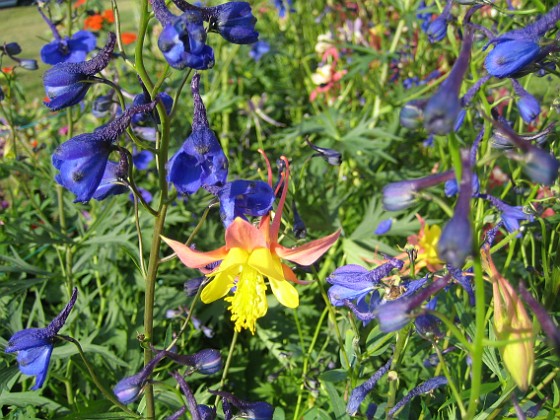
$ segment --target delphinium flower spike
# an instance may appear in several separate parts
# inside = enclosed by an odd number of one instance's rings
[[[441,135],[445,135],[453,131],[461,110],[461,102],[459,96],[461,85],[470,60],[473,38],[474,34],[472,28],[466,26],[463,42],[459,56],[453,66],[446,79],[428,101],[424,109],[424,127],[429,133]]]
[[[36,377],[35,385],[31,389],[36,390],[42,387],[47,375],[51,356],[58,332],[64,325],[76,301],[78,292],[74,287],[70,300],[63,310],[55,317],[47,327],[43,328],[29,328],[17,332],[11,337],[5,350],[6,353],[16,353],[20,371],[27,375],[31,375]]]
[[[139,112],[149,112],[155,107],[156,101],[148,104],[130,108],[118,118],[92,133],[85,133],[72,138],[58,147],[53,154],[52,159],[53,166],[60,171],[55,177],[55,181],[69,190],[76,195],[75,202],[86,202],[93,198],[101,199],[100,196],[95,196],[96,192],[104,178],[110,177],[110,173],[106,175],[108,164],[109,155],[116,150],[114,143],[118,137],[124,132],[130,123],[132,116]],[[109,170],[114,172],[115,177],[125,178],[128,170],[121,165],[117,166],[109,166]]]
[[[62,109],[79,103],[85,96],[95,79],[94,75],[102,70],[109,64],[116,41],[115,33],[109,32],[107,44],[95,57],[88,61],[76,63],[64,62],[57,64],[45,72],[43,79],[45,90],[49,101],[44,103],[47,107],[54,111]]]
[[[205,70],[214,66],[214,52],[206,43],[207,34],[203,24],[204,22],[202,14],[199,10],[189,10],[185,12],[180,16],[176,16],[167,9],[164,0],[150,0],[154,11],[155,16],[164,27],[158,39],[158,45],[169,65],[177,69],[183,69],[187,67],[199,70]]]
[[[438,377],[431,378],[426,381],[413,389],[388,412],[388,415],[390,418],[403,407],[407,404],[415,397],[419,395],[428,393],[439,387],[446,385],[448,382],[446,376],[436,376]]]
[[[215,194],[225,184],[228,172],[228,161],[218,140],[209,125],[204,104],[200,95],[200,74],[195,74],[192,79],[191,85],[194,107],[192,131],[181,147],[169,161],[167,178],[181,194],[193,194],[203,187]]]
[[[301,265],[311,265],[327,251],[338,238],[340,231],[323,238],[312,241],[302,246],[290,249],[278,244],[278,238],[283,210],[288,189],[289,171],[288,159],[281,157],[285,164],[282,180],[283,189],[274,217],[271,221],[270,213],[262,217],[258,228],[238,217],[227,227],[225,235],[225,245],[213,251],[205,252],[194,250],[180,242],[166,238],[162,238],[176,253],[182,263],[191,268],[204,268],[209,264],[222,260],[220,264],[207,275],[212,280],[202,289],[201,298],[203,302],[209,303],[233,293],[224,299],[229,302],[236,331],[248,329],[254,334],[257,320],[265,315],[268,308],[265,279],[268,278],[268,284],[279,302],[286,307],[294,308],[299,305],[298,291],[288,282],[298,282],[297,278],[292,270],[281,262],[281,257]],[[271,170],[267,160],[270,187],[272,183]]]
[[[355,416],[359,409],[360,405],[367,395],[375,386],[378,381],[387,373],[391,366],[393,359],[392,356],[387,362],[372,375],[369,379],[359,386],[353,389],[348,400],[346,408],[346,412],[351,416]]]
[[[94,50],[96,46],[96,39],[95,35],[88,31],[84,30],[79,31],[73,34],[71,38],[67,37],[63,39],[60,35],[55,25],[43,12],[42,7],[38,7],[38,11],[50,28],[55,39],[41,48],[40,54],[41,58],[44,63],[53,65],[64,62],[75,63],[81,62],[85,60],[88,53]]]
[[[472,172],[469,152],[466,149],[461,151],[462,174],[459,193],[453,216],[444,227],[437,248],[440,259],[457,268],[462,267],[467,256],[471,255],[472,249],[472,231],[470,219],[470,204],[473,190],[472,185]]]

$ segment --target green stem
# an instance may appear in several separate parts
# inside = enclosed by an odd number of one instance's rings
[[[440,348],[436,345],[433,345],[434,348],[437,354],[444,374],[447,379],[449,385],[454,396],[461,413],[461,417],[465,418],[466,414],[466,410],[461,398],[461,396],[450,374],[444,359]]]
[[[410,324],[397,333],[397,339],[396,343],[393,357],[393,361],[391,365],[391,370],[396,370],[400,364],[402,358],[402,354],[406,346],[410,329]],[[397,381],[395,380],[390,382],[389,389],[389,393],[387,399],[386,413],[388,413],[395,403],[397,388]]]
[[[323,311],[318,322],[314,335],[311,342],[308,350],[304,358],[302,370],[301,381],[300,388],[298,393],[298,397],[294,414],[294,420],[297,420],[299,417],[299,413],[300,409],[303,399],[303,391],[305,388],[305,379],[307,375],[309,363],[310,358],[318,338],[324,320],[326,316],[329,312],[327,307]]]
[[[111,391],[107,390],[101,382],[96,375],[94,370],[88,361],[82,348],[79,342],[75,339],[69,336],[58,335],[58,337],[64,340],[73,344],[77,347],[79,353],[94,383],[104,396],[115,405],[120,408],[128,414],[135,418],[142,418],[138,414],[127,408],[125,405],[118,401]]]
[[[238,331],[234,329],[234,332],[228,353],[228,355],[224,366],[224,370],[220,382],[218,390],[222,390],[226,380],[229,370],[233,356],[233,354],[237,340],[238,336]],[[220,396],[216,395],[214,406],[217,407],[220,400]]]
[[[472,346],[472,371],[470,396],[468,406],[468,411],[465,417],[467,419],[471,419],[475,416],[479,400],[482,377],[482,359],[484,346],[485,330],[485,320],[486,310],[484,286],[485,286],[483,276],[480,255],[477,253],[474,258],[475,306],[475,335]]]

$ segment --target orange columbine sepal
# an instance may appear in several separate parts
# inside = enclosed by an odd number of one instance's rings
[[[258,228],[242,218],[236,218],[227,228],[225,234],[225,245],[213,251],[205,252],[194,250],[180,242],[163,237],[164,241],[173,249],[183,264],[191,268],[204,269],[208,264],[222,260],[220,265],[206,276],[212,280],[202,289],[201,298],[204,303],[210,303],[232,293],[224,299],[230,303],[231,318],[235,325],[235,330],[248,329],[254,334],[257,319],[262,317],[266,314],[268,307],[266,295],[267,285],[264,281],[266,277],[274,295],[282,305],[293,309],[299,305],[298,292],[290,282],[298,282],[294,272],[280,260],[285,259],[301,265],[311,265],[330,248],[339,237],[340,231],[295,248],[287,248],[277,243],[279,224],[287,190],[288,168],[287,166],[282,194],[274,219],[271,224],[269,215],[263,217]]]

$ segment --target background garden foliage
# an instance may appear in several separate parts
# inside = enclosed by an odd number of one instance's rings
[[[218,417],[331,419],[362,418],[560,418],[558,303],[560,282],[558,157],[558,4],[549,0],[485,1],[473,10],[474,1],[250,1],[250,8],[240,5],[194,12],[181,0],[153,14],[150,1],[51,0],[32,6],[0,10],[0,321],[0,411],[2,418],[167,418],[212,418],[216,401]],[[239,228],[238,215],[256,223],[267,218],[272,200],[280,221],[278,243],[290,249],[341,231],[340,238],[311,265],[299,266],[270,246],[305,284],[295,284],[300,299],[296,310],[279,303],[268,287],[266,315],[258,318],[254,329],[231,322],[230,301],[200,302],[198,291],[199,266],[177,259],[158,234],[207,252],[224,246],[224,232]],[[38,375],[33,347],[51,359],[46,377],[36,379],[20,372]],[[169,173],[168,177],[152,151],[168,141]],[[74,64],[56,65],[59,42],[72,51]],[[75,185],[97,170],[99,177],[87,190]],[[196,168],[196,189],[178,164]],[[82,160],[86,142],[95,150],[95,164]],[[265,151],[272,166],[271,181],[260,149]],[[124,183],[134,177],[136,201]],[[186,55],[173,48],[188,40]],[[153,308],[145,298],[153,285]],[[226,181],[247,180],[221,189]],[[186,29],[190,39],[174,37]],[[509,68],[523,58],[521,70]],[[547,21],[536,19],[552,10]]]

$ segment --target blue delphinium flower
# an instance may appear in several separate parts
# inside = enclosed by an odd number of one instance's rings
[[[259,34],[255,29],[256,18],[253,16],[250,4],[247,2],[234,1],[212,7],[205,8],[210,31],[219,33],[223,38],[232,43],[239,44],[249,44],[257,42]]]
[[[127,178],[128,170],[128,163],[124,155],[124,159],[119,162],[108,161],[104,171],[103,175],[99,184],[92,196],[93,199],[100,201],[112,195],[122,194],[128,191],[128,186],[122,182]]]
[[[342,162],[342,157],[341,153],[336,150],[317,146],[310,142],[308,138],[306,138],[305,141],[316,153],[313,154],[312,157],[320,157],[324,159],[328,164],[335,166],[339,166]]]
[[[259,181],[236,180],[226,183],[218,192],[218,197],[220,201],[220,214],[225,227],[229,226],[237,216],[247,220],[245,215],[254,216],[264,216],[271,210],[275,197],[274,192],[267,182]]]
[[[35,376],[36,380],[35,384],[31,389],[36,390],[42,387],[47,375],[51,356],[58,331],[62,328],[68,317],[77,299],[77,288],[74,289],[70,300],[63,310],[57,315],[47,327],[43,328],[31,328],[22,330],[17,332],[11,337],[5,350],[6,353],[17,353],[17,361],[21,372],[27,375]]]
[[[327,282],[332,285],[328,291],[328,296],[331,303],[335,306],[343,306],[347,300],[357,300],[359,305],[367,295],[378,287],[382,279],[390,274],[393,269],[401,269],[404,264],[401,260],[395,259],[390,259],[389,261],[377,267],[372,270],[368,270],[360,265],[352,264],[343,266],[336,269],[331,275],[327,277]]]
[[[54,111],[79,103],[85,96],[91,86],[94,79],[94,75],[104,69],[109,64],[116,40],[115,34],[110,32],[108,35],[108,41],[104,48],[92,59],[84,62],[74,63],[61,63],[57,64],[45,72],[43,79],[45,90],[49,101],[44,103],[47,107]]]
[[[407,404],[415,397],[419,395],[428,393],[439,387],[446,385],[448,382],[446,376],[436,376],[438,377],[431,378],[426,381],[413,389],[401,400],[395,404],[395,405],[388,413],[389,416],[392,416],[403,407]]]
[[[151,151],[145,150],[139,151],[135,148],[133,148],[132,158],[134,167],[137,169],[142,171],[148,169],[149,165],[154,159],[154,155]]]
[[[183,194],[194,194],[199,188],[203,187],[215,194],[225,183],[228,172],[228,161],[218,140],[209,126],[204,105],[199,92],[200,74],[195,74],[192,79],[191,86],[194,104],[194,110],[192,132],[185,142],[170,160],[168,164],[168,181],[174,184],[177,191]]]
[[[155,102],[148,104],[130,108],[120,117],[92,133],[85,133],[72,138],[58,147],[53,154],[52,159],[53,166],[60,171],[55,177],[55,181],[76,195],[75,202],[86,202],[95,197],[105,197],[111,193],[104,190],[96,196],[96,192],[105,177],[106,184],[114,176],[115,178],[124,176],[126,172],[123,167],[112,166],[106,174],[107,163],[110,153],[115,150],[114,142],[125,130],[134,114],[138,112],[149,112],[154,108]]]
[[[416,14],[416,18],[421,21],[421,27],[422,31],[426,32],[431,22],[432,16],[432,12],[426,11],[426,2],[423,0],[419,3]]]
[[[163,25],[163,29],[158,40],[158,45],[169,65],[177,69],[183,69],[187,67],[199,70],[205,70],[214,66],[214,53],[211,47],[206,44],[207,33],[203,24],[204,22],[202,13],[198,10],[188,10],[179,16],[176,16],[167,9],[163,0],[152,0],[153,9],[156,17]]]
[[[351,416],[355,416],[357,413],[360,405],[367,395],[374,388],[376,384],[389,370],[392,364],[393,358],[391,357],[387,362],[372,375],[369,379],[359,386],[353,389],[348,400],[346,408],[346,412]]]
[[[195,370],[199,373],[205,375],[211,375],[220,371],[222,367],[222,361],[220,351],[213,349],[204,349],[192,355],[182,355],[167,351],[164,351],[167,357],[184,366],[188,366]]]
[[[114,90],[111,90],[108,94],[99,96],[95,98],[92,104],[92,114],[97,118],[102,118],[108,115],[111,111],[111,109],[115,103],[114,99],[113,101]]]
[[[488,55],[485,60],[485,66],[488,72],[492,75],[499,78],[510,77],[515,77],[525,68],[533,63],[543,59],[555,46],[541,47],[539,44],[540,38],[547,32],[555,27],[560,17],[560,5],[557,5],[536,21],[522,28],[513,30],[505,33],[492,40],[490,43],[495,44],[494,48]]]
[[[252,47],[249,53],[250,58],[257,62],[266,54],[270,52],[270,44],[267,42],[262,40],[258,40],[260,41],[255,42]]]
[[[170,115],[173,105],[173,98],[168,94],[164,92],[160,92],[157,96],[164,106],[167,115]],[[133,100],[133,106],[145,104],[150,102],[149,97],[150,99],[149,93],[146,91],[142,93],[135,96]],[[137,113],[132,118],[132,124],[142,124],[146,123],[150,115],[145,113]],[[152,114],[154,118],[156,123],[159,124],[160,120],[158,114],[154,111]]]
[[[541,111],[540,104],[538,100],[532,95],[523,88],[517,80],[511,79],[514,91],[519,97],[517,104],[518,109],[520,114],[522,118],[526,123],[530,123],[537,118]]]
[[[233,419],[233,411],[231,406],[233,406],[239,410],[236,417],[239,417],[254,420],[272,420],[274,411],[274,407],[266,402],[249,402],[241,400],[230,393],[223,391],[208,390],[211,394],[219,396],[223,398],[223,409],[226,419]]]
[[[73,63],[81,62],[85,60],[88,53],[94,50],[96,46],[96,39],[95,35],[88,31],[82,30],[77,32],[70,37],[62,38],[55,26],[44,14],[41,7],[38,7],[39,12],[50,28],[55,39],[41,48],[40,54],[41,58],[44,63],[53,65],[64,62]]]
[[[496,208],[502,212],[502,219],[504,226],[508,232],[512,233],[520,229],[520,221],[526,220],[532,222],[534,219],[533,215],[524,212],[522,206],[512,206],[493,196],[488,194],[478,194],[477,197],[488,201]],[[521,237],[521,233],[519,233],[517,237]]]
[[[417,316],[414,323],[416,331],[420,336],[426,339],[431,340],[438,339],[442,337],[443,335],[439,327],[441,321],[435,316],[428,313],[424,313]],[[431,310],[435,310],[437,303],[437,297],[435,297],[430,300],[426,306],[426,309]]]

